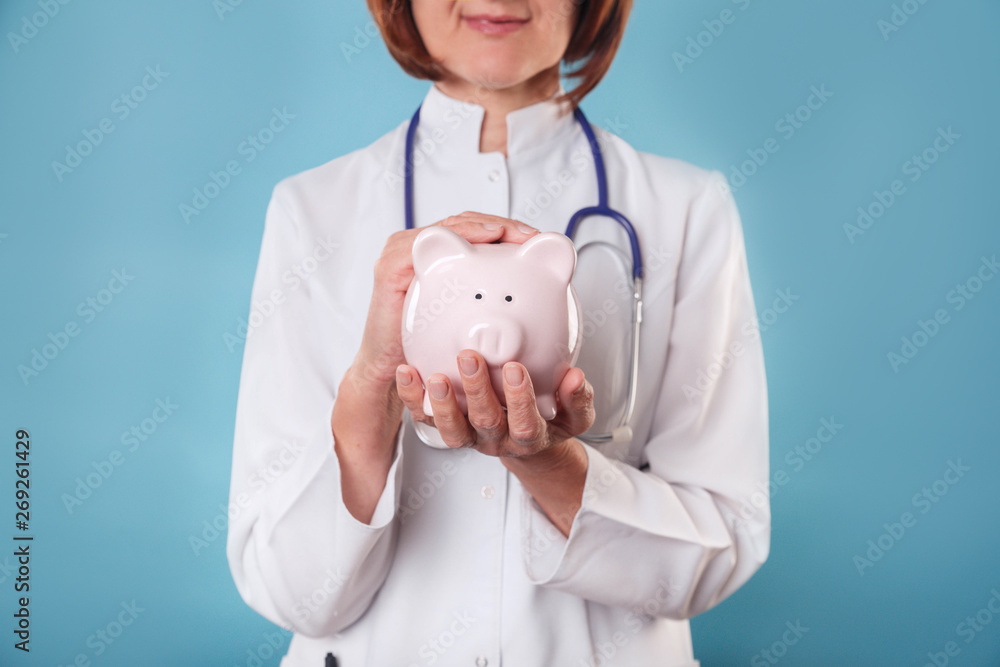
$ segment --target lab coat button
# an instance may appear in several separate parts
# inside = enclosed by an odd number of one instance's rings
[[[481,492],[483,497],[488,499],[494,497],[494,487],[490,485],[486,485],[482,487]]]
[[[500,172],[494,169],[489,172],[488,177],[490,181],[495,182],[500,179]]]
[[[488,662],[487,658],[483,656],[479,656],[476,660],[476,663],[475,663],[477,667],[487,667],[488,663]]]

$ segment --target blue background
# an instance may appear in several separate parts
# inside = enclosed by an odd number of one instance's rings
[[[890,34],[878,28],[894,11],[890,1],[639,1],[611,73],[583,105],[593,122],[612,129],[637,148],[732,174],[772,137],[779,148],[736,191],[763,334],[770,389],[772,472],[785,471],[773,490],[773,544],[769,562],[738,594],[692,622],[696,656],[706,665],[772,664],[760,651],[773,650],[783,665],[922,665],[953,640],[961,651],[949,665],[1000,665],[1000,617],[969,638],[958,625],[984,608],[1000,582],[998,403],[1000,280],[989,281],[960,309],[947,295],[1000,250],[996,212],[1000,4],[985,0],[929,1]],[[242,346],[225,342],[246,315],[267,200],[277,180],[368,144],[409,116],[429,85],[403,75],[379,40],[362,37],[371,23],[362,2],[245,2],[220,15],[209,0],[182,3],[70,2],[16,50],[7,36],[0,48],[0,195],[0,280],[4,286],[0,349],[0,422],[6,471],[0,476],[7,540],[13,532],[14,430],[27,427],[32,435],[32,651],[30,659],[11,648],[12,578],[3,555],[0,664],[68,664],[80,653],[103,665],[252,664],[272,639],[283,653],[288,638],[241,603],[227,569],[224,534],[204,525],[224,523]],[[106,117],[115,129],[61,181],[51,166]],[[178,209],[232,159],[242,170],[188,223]],[[81,329],[36,376],[23,380],[17,371],[70,321]],[[893,368],[888,358],[940,308],[949,318],[906,364]],[[68,510],[63,500],[117,448],[125,459],[82,503]],[[852,242],[845,230],[897,178],[906,191]],[[250,163],[238,146],[269,123],[274,107],[295,117]],[[914,183],[903,164],[932,145],[940,127],[960,135]],[[167,75],[125,119],[113,110],[113,102],[158,66]],[[157,398],[179,407],[131,453],[120,436],[153,415]],[[101,655],[91,636],[133,601],[143,611]],[[91,321],[77,308],[123,270],[134,277]],[[775,124],[807,102],[813,85],[833,93],[791,136]],[[913,497],[942,478],[951,460],[969,468],[935,504],[915,505]],[[0,5],[0,28],[6,36],[40,8],[34,1],[7,0]],[[807,461],[796,456],[827,418],[844,426]],[[856,562],[879,537],[892,547],[861,573]],[[783,314],[765,313],[780,289],[799,297]],[[906,511],[916,520],[898,539],[882,535]],[[702,31],[726,8],[732,20],[717,37]],[[690,39],[705,45],[681,68],[674,61]],[[809,629],[792,645],[783,642],[787,622]]]

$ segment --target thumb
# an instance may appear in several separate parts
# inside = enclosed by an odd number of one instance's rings
[[[561,409],[558,417],[559,423],[569,435],[574,436],[584,433],[593,425],[595,419],[594,402],[594,392],[592,387],[586,379],[582,370],[578,368],[571,368],[564,376],[559,386],[558,393]]]

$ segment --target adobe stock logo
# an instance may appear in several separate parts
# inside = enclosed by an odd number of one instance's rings
[[[886,522],[882,524],[884,531],[876,537],[867,541],[865,552],[854,555],[853,562],[860,576],[864,576],[866,570],[872,568],[918,524],[920,517],[912,512],[906,511],[899,515],[898,521]],[[951,489],[961,481],[972,468],[963,464],[961,459],[946,461],[947,466],[940,477],[924,487],[912,496],[911,501],[912,508],[920,510],[920,515],[925,515],[946,496]]]
[[[12,31],[7,33],[7,37],[15,54],[18,54],[22,46],[25,45],[61,11],[61,6],[68,4],[72,0],[38,0],[37,5],[41,11],[37,11],[30,15],[22,16],[20,30],[16,33]]]
[[[255,132],[246,136],[235,149],[236,154],[243,158],[242,162],[235,157],[228,160],[218,171],[210,170],[207,178],[200,187],[193,188],[191,200],[178,203],[178,210],[181,218],[186,224],[190,224],[193,217],[199,216],[207,207],[227,189],[237,176],[243,172],[244,164],[250,164],[288,127],[296,115],[288,112],[287,107],[273,107],[268,121]]]
[[[801,621],[797,619],[794,624],[790,621],[786,621],[785,629],[780,637],[768,647],[760,651],[752,657],[750,663],[752,667],[762,667],[777,664],[781,658],[787,654],[790,648],[798,643],[811,629],[802,625]]]
[[[93,127],[80,130],[83,138],[75,143],[66,145],[63,161],[53,160],[51,165],[58,182],[62,183],[66,176],[74,172],[117,127],[112,116],[106,116]],[[162,70],[160,65],[146,67],[142,79],[134,86],[111,101],[109,110],[119,122],[125,121],[162,83],[171,74]]]
[[[47,368],[65,351],[75,337],[79,336],[84,329],[84,325],[91,323],[124,291],[135,277],[124,269],[111,271],[111,278],[103,288],[77,305],[75,313],[83,319],[82,324],[75,319],[70,319],[54,332],[48,331],[46,342],[30,350],[28,362],[17,365],[16,370],[24,386],[37,377]]]
[[[849,243],[853,245],[857,237],[862,236],[871,228],[909,191],[906,182],[901,178],[895,178],[885,190],[876,189],[872,191],[872,199],[857,208],[857,218],[855,223],[843,223],[843,230]],[[942,126],[937,127],[935,138],[920,151],[916,152],[899,167],[903,176],[907,176],[910,183],[917,183],[946,152],[950,150],[962,136],[954,131],[950,125],[946,128]]]
[[[1000,271],[1000,263],[995,252],[991,257],[982,256],[976,270],[964,280],[955,284],[945,297],[947,303],[953,305],[951,313],[947,308],[939,308],[927,319],[918,319],[915,328],[909,336],[901,336],[899,350],[892,350],[887,353],[888,362],[894,373],[898,373],[901,367],[909,364],[942,330],[951,320],[954,313],[961,311]]]
[[[736,22],[739,15],[731,9],[725,8],[716,17],[702,21],[704,29],[687,37],[686,44],[683,51],[673,51],[672,58],[679,73],[683,74],[685,67],[691,65],[707,51],[723,34],[728,26]],[[732,0],[733,4],[737,5],[740,11],[746,11],[751,5],[753,0]]]
[[[729,189],[734,192],[745,186],[750,179],[767,164],[773,154],[777,153],[782,148],[782,140],[788,143],[834,96],[834,92],[829,90],[825,83],[818,86],[811,86],[808,94],[803,103],[775,120],[774,129],[782,138],[769,137],[757,146],[746,149],[745,154],[749,157],[738,164],[731,164],[728,180]]]
[[[965,644],[971,644],[981,632],[985,631],[993,620],[1000,617],[1000,590],[994,586],[990,591],[990,597],[982,607],[974,614],[967,615],[955,628],[955,633],[964,639]],[[951,659],[960,655],[961,649],[958,643],[954,640],[946,642],[941,651],[929,652],[924,667],[946,667],[951,663]]]
[[[128,450],[117,449],[111,450],[106,458],[91,462],[91,470],[75,478],[76,485],[71,492],[63,493],[61,497],[68,514],[72,515],[88,499],[115,474],[116,470],[130,458],[128,454],[135,453],[158,429],[164,423],[181,407],[173,402],[168,396],[164,399],[156,398],[153,410],[137,424],[131,426],[130,430],[121,433],[120,442]]]
[[[887,19],[881,18],[876,22],[876,26],[880,32],[885,42],[889,41],[890,37],[894,32],[898,32],[909,20],[913,16],[919,12],[922,7],[929,0],[904,0],[901,3],[892,5],[892,11]]]

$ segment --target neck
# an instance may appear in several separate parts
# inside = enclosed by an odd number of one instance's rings
[[[480,136],[480,152],[500,152],[507,156],[507,133],[506,116],[510,112],[549,99],[559,91],[559,71],[557,65],[519,84],[506,88],[491,88],[450,75],[435,84],[442,92],[452,98],[476,103],[483,107],[485,111]]]

